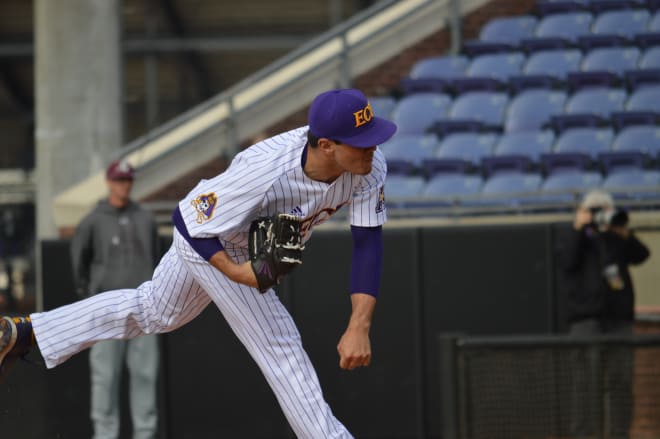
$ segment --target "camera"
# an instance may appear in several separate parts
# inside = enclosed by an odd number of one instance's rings
[[[629,221],[628,213],[622,209],[605,209],[601,207],[594,207],[589,209],[592,215],[592,226],[599,230],[603,231],[610,227],[622,227],[627,225]]]

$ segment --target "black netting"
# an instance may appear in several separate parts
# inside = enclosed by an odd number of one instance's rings
[[[459,375],[459,423],[463,437],[472,438],[512,439],[517,438],[653,438],[660,437],[660,347],[637,346],[622,344],[540,347],[498,347],[464,348],[460,350],[458,365]]]

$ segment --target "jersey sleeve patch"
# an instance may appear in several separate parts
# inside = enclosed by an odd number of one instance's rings
[[[209,193],[200,195],[191,201],[191,203],[195,210],[197,214],[197,218],[196,222],[200,224],[211,219],[218,203],[218,199],[214,192]]]
[[[378,213],[382,213],[384,209],[385,205],[385,198],[384,185],[382,185],[379,190],[378,200],[375,207],[375,212]]]

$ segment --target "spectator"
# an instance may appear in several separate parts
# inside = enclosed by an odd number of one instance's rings
[[[71,244],[72,258],[77,291],[81,297],[87,297],[103,291],[136,287],[150,279],[159,255],[156,223],[151,214],[130,199],[134,173],[128,162],[114,162],[107,168],[106,177],[109,194],[107,198],[100,201],[92,212],[83,219],[77,228]],[[130,377],[130,402],[133,425],[133,438],[138,439],[153,439],[157,432],[157,417],[156,386],[159,360],[158,341],[154,334],[129,340],[107,340],[92,346],[90,353],[91,385],[91,414],[95,439],[118,439],[120,427],[119,412],[119,395],[121,372],[126,361]]]
[[[630,336],[633,332],[634,310],[634,290],[628,266],[644,262],[649,257],[649,250],[635,235],[629,227],[629,218],[625,211],[616,209],[612,196],[606,192],[595,190],[586,194],[576,213],[572,230],[564,243],[561,261],[568,297],[569,334],[575,336],[592,336],[602,334]],[[610,402],[617,405],[611,410],[610,427],[612,437],[622,438],[627,437],[632,417],[632,359],[629,349],[623,348],[619,349],[611,348],[604,364],[607,372],[606,383],[609,389]],[[576,378],[580,374],[577,369],[586,364],[583,355],[575,365],[573,408],[574,419],[572,428],[575,435],[594,433],[595,425],[591,425],[597,417],[589,413],[597,396],[586,387],[588,380]]]

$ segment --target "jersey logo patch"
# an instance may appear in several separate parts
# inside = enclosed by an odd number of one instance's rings
[[[382,185],[379,192],[378,201],[375,208],[375,213],[379,213],[383,212],[385,204],[385,200],[384,187]]]
[[[218,200],[216,195],[213,192],[208,194],[202,194],[190,202],[195,209],[197,214],[197,218],[196,222],[200,224],[212,218]]]

